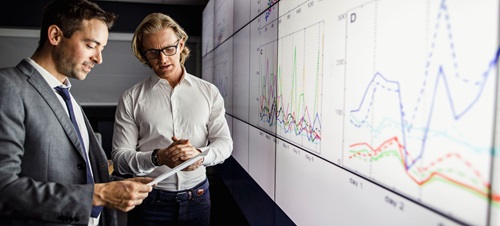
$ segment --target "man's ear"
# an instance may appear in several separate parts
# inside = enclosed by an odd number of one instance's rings
[[[55,25],[50,25],[48,29],[48,39],[49,43],[53,45],[57,45],[60,41],[62,38],[62,31],[59,27]]]
[[[178,52],[182,52],[184,48],[185,44],[185,41],[186,40],[182,39],[179,41]]]

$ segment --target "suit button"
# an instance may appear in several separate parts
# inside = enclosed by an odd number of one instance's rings
[[[77,164],[77,169],[80,170],[85,170],[86,169],[86,165],[84,164]]]
[[[72,217],[68,216],[59,216],[57,219],[60,221],[67,223],[71,223],[73,221]]]

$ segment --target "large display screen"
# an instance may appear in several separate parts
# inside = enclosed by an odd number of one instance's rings
[[[210,0],[203,14],[211,28],[202,28],[211,43],[205,43],[204,55],[202,77],[214,83],[224,96],[234,142],[233,156],[274,202],[298,225],[500,225],[500,173],[498,108],[500,101],[498,89],[499,25],[499,2],[494,0],[473,1],[457,0],[234,0]]]

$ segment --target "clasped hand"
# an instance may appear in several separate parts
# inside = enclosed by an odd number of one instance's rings
[[[188,139],[179,139],[174,136],[172,138],[173,143],[166,148],[159,150],[157,154],[158,156],[159,163],[163,165],[167,165],[168,167],[173,168],[185,161],[188,160],[202,152],[192,146]],[[203,161],[203,157],[201,159],[187,167],[182,170],[185,171],[190,171],[195,170],[202,165]]]

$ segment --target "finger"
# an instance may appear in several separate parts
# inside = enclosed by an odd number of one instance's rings
[[[175,136],[172,136],[172,139],[173,143],[188,143],[189,141],[189,139],[180,139]]]
[[[153,186],[145,184],[149,182],[145,182],[147,181],[152,181],[152,180],[137,178],[136,178],[133,180],[129,180],[130,184],[126,185],[127,190],[129,197],[128,199],[137,199],[136,194],[141,194],[137,197],[140,198],[144,198],[144,194],[145,195],[151,191],[152,191],[152,187]],[[135,180],[142,180],[146,183],[140,182]]]
[[[185,161],[186,160],[190,159],[194,157],[200,153],[197,149],[192,146],[190,146],[184,151],[185,155],[181,156],[180,159]]]
[[[142,200],[148,197],[149,193],[150,192],[144,192],[140,191],[134,195],[134,200]]]
[[[203,160],[204,159],[201,159],[196,162],[192,164],[188,167],[187,166],[186,171],[190,171],[198,169],[202,164]]]
[[[187,144],[182,144],[184,145],[177,145],[174,147],[173,147],[167,152],[165,154],[166,157],[175,161],[177,160],[179,156],[177,155],[184,153],[186,153],[192,151],[193,147],[192,146]]]
[[[171,154],[171,153],[176,151],[177,149],[190,146],[189,142],[185,140],[178,140],[169,145],[164,152],[166,155]]]
[[[131,210],[136,206],[142,204],[143,200],[144,199],[138,199],[136,200],[130,200],[123,203],[119,206],[118,205],[118,209],[124,212],[127,212]]]
[[[181,151],[177,151],[179,152],[175,152],[175,154],[172,154],[168,157],[173,161],[182,161],[182,156],[186,154]]]
[[[195,150],[191,147],[187,147],[187,148],[180,149],[179,152],[175,152],[175,153],[171,155],[171,159],[174,161],[181,160],[181,161],[185,161],[190,159],[196,156],[196,152],[192,151]]]
[[[136,177],[132,178],[127,179],[133,181],[138,182],[144,184],[146,184],[154,180],[153,178],[147,177]]]
[[[189,139],[180,139],[174,136],[172,138],[173,143],[188,143],[189,141]]]
[[[166,151],[168,152],[168,149],[170,149],[175,146],[179,144],[185,143],[189,141],[188,140],[182,139],[178,139],[177,137],[173,136],[172,137],[172,143],[168,146]]]
[[[197,161],[197,168],[201,166],[202,166],[203,162],[203,158]]]
[[[192,147],[192,145],[188,143],[179,143],[177,144],[172,148],[177,149],[181,149],[189,147]]]

